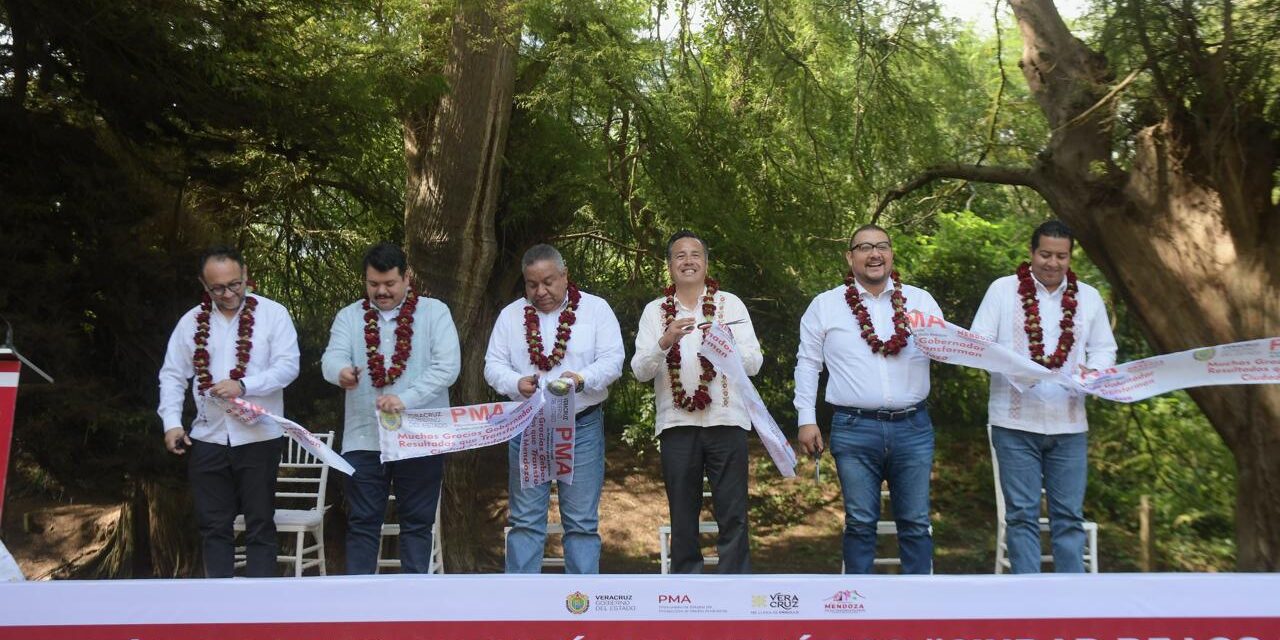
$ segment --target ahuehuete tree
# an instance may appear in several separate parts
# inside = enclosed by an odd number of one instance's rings
[[[1278,103],[1276,35],[1280,35],[1280,9],[1275,2],[1222,3],[1122,0],[1111,6],[1102,32],[1111,60],[1073,35],[1050,0],[1010,0],[1024,43],[1020,68],[1051,132],[1043,148],[1027,166],[944,164],[925,168],[918,177],[887,193],[879,208],[937,179],[955,179],[1032,188],[1076,233],[1082,247],[1134,313],[1151,345],[1164,352],[1280,335],[1280,206],[1276,201]],[[1193,388],[1190,393],[1233,453],[1237,464],[1237,563],[1240,570],[1280,571],[1280,385]]]

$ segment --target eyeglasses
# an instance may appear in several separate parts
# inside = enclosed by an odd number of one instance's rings
[[[206,291],[216,297],[220,297],[224,295],[229,291],[238,294],[243,290],[245,283],[242,279],[223,285],[218,285],[212,287],[205,285]]]
[[[892,247],[889,241],[883,241],[878,243],[861,243],[852,245],[850,249],[856,253],[860,253],[864,254],[872,252],[874,250],[878,250],[882,253],[888,253],[892,252]]]

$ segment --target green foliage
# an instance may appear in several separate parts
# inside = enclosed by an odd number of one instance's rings
[[[289,391],[289,413],[318,428],[338,428],[341,396],[319,378],[315,365],[335,309],[361,294],[355,265],[372,240],[401,240],[405,174],[401,117],[442,95],[452,2],[163,2],[5,2],[0,10],[0,229],[9,251],[0,254],[0,312],[15,324],[21,348],[58,376],[58,386],[23,388],[17,445],[55,487],[120,495],[126,475],[181,477],[180,464],[161,453],[154,414],[156,372],[172,322],[196,301],[193,256],[214,239],[242,244],[262,291],[290,306],[303,343],[303,376]],[[841,282],[848,232],[868,219],[885,190],[937,161],[1025,164],[1048,134],[1015,69],[1020,47],[1011,27],[983,39],[943,20],[932,2],[690,2],[532,0],[521,3],[515,105],[505,151],[496,229],[506,264],[530,241],[552,241],[563,249],[575,280],[611,301],[630,344],[642,307],[666,285],[665,239],[679,228],[695,229],[710,242],[712,275],[746,301],[767,357],[755,384],[784,430],[796,423],[791,397],[799,318],[813,296]],[[1234,471],[1220,441],[1184,394],[1134,405],[1091,404],[1093,480],[1086,513],[1101,523],[1108,570],[1136,567],[1136,496],[1150,494],[1159,568],[1211,570],[1231,566]],[[1029,231],[1046,216],[1044,205],[1018,188],[941,183],[889,208],[879,221],[891,230],[903,279],[931,291],[950,320],[967,326],[989,283],[1026,257]],[[988,531],[991,484],[985,437],[986,376],[970,369],[934,366],[932,404],[939,435],[938,534],[975,555],[966,569],[985,570],[977,551],[989,542],[970,531]],[[632,458],[655,452],[652,387],[626,376],[612,387],[606,424],[623,432]],[[756,484],[751,517],[762,528],[785,527],[824,504],[811,483]],[[1146,59],[1135,44],[1138,3],[1122,3],[1101,22],[1102,39],[1131,66]],[[1151,354],[1123,307],[1112,302],[1123,361]],[[1230,72],[1245,73],[1251,60],[1270,70],[1275,46],[1238,47]],[[1276,22],[1252,2],[1241,33],[1273,34]],[[1110,297],[1100,273],[1077,251],[1076,272]],[[1275,74],[1259,73],[1250,92],[1274,96]],[[1136,107],[1121,112],[1135,126],[1150,122],[1150,111]],[[1174,33],[1152,33],[1161,52],[1177,45]]]

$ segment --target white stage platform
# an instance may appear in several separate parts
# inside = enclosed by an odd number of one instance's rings
[[[582,576],[447,575],[205,580],[58,581],[0,584],[0,639],[43,640],[187,640],[199,638],[362,639],[530,638],[592,640],[608,638],[846,640],[981,640],[1004,639],[1053,640],[1186,640],[1280,640],[1280,574],[1120,574],[1047,576],[919,576],[756,575],[744,577],[624,575]]]

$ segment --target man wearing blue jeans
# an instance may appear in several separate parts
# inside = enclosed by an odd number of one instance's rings
[[[599,573],[600,538],[598,532],[598,512],[604,474],[604,440],[601,404],[608,396],[608,385],[620,377],[625,352],[619,326],[611,307],[601,298],[578,290],[571,280],[563,258],[555,248],[544,244],[531,247],[521,259],[525,296],[512,302],[499,313],[486,351],[485,379],[495,391],[518,401],[531,396],[547,380],[566,378],[577,386],[573,483],[557,481],[566,572],[590,574]],[[509,443],[510,532],[507,538],[506,569],[508,573],[539,573],[541,568],[546,532],[550,484],[521,488],[518,437]]]
[[[904,573],[927,574],[932,572],[932,543],[930,531],[929,481],[934,445],[933,428],[924,402],[930,390],[929,359],[917,349],[909,330],[911,313],[942,317],[941,311],[929,292],[901,283],[893,266],[893,250],[887,231],[875,225],[865,225],[854,232],[845,256],[849,269],[845,284],[817,295],[802,318],[800,342],[795,373],[795,403],[800,423],[799,449],[816,458],[825,448],[816,420],[817,381],[824,366],[830,371],[825,398],[835,409],[829,441],[841,484],[845,510],[843,553],[846,573],[869,573],[873,570],[882,481],[888,483]]]
[[[332,324],[330,340],[321,361],[324,378],[346,391],[342,455],[355,469],[355,474],[346,478],[344,486],[348,516],[346,558],[347,574],[370,574],[376,572],[381,531],[390,492],[395,491],[400,525],[401,568],[403,573],[428,573],[435,513],[443,478],[443,456],[428,456],[381,463],[378,414],[389,419],[408,408],[449,407],[448,391],[460,371],[460,352],[456,329],[446,304],[417,294],[411,286],[406,257],[400,247],[384,242],[372,247],[364,256],[364,277],[367,297],[340,310]]]
[[[1087,426],[1084,395],[1050,382],[1018,390],[1001,374],[990,375],[989,423],[1006,507],[1005,521],[1010,564],[1013,573],[1036,573],[1042,568],[1039,518],[1042,487],[1047,498],[1054,565],[1058,572],[1082,572],[1085,542],[1083,507],[1087,474]],[[1029,357],[1047,367],[1073,373],[1111,367],[1115,362],[1117,348],[1101,296],[1093,287],[1078,281],[1069,267],[1074,241],[1068,226],[1056,220],[1043,223],[1032,235],[1030,260],[1019,267],[1017,273],[992,282],[975,317],[971,330]]]

